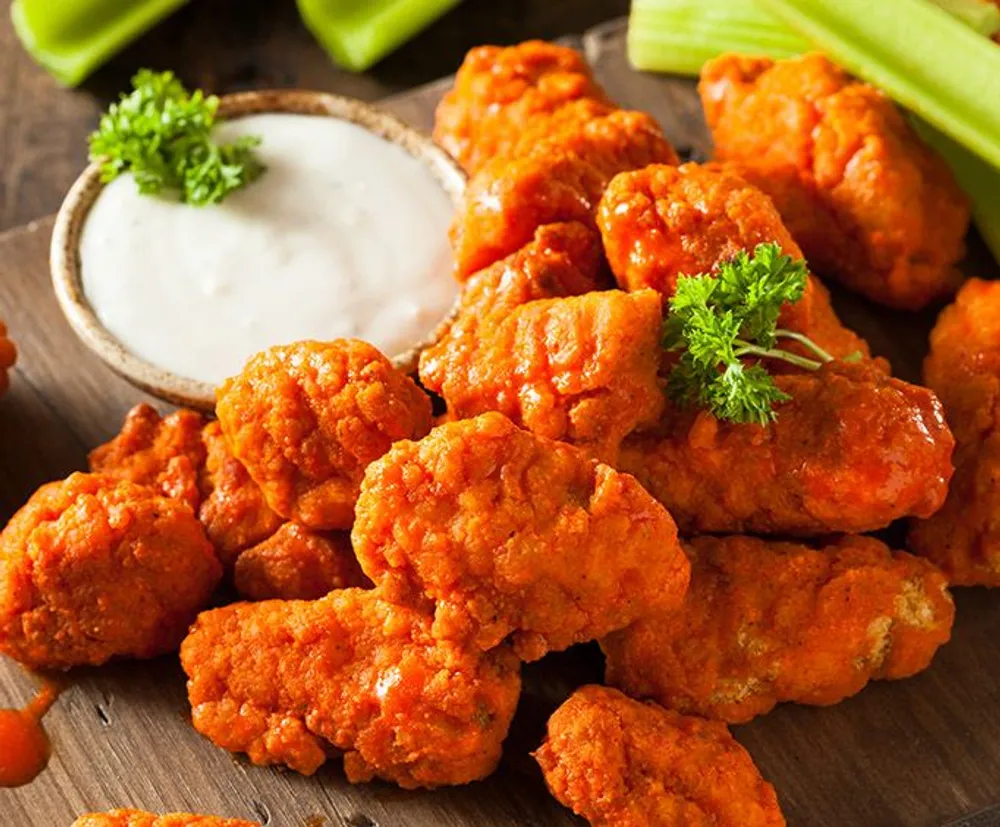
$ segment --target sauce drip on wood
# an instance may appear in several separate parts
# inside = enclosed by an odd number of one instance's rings
[[[31,782],[47,765],[50,753],[50,743],[41,723],[43,718],[59,695],[59,688],[54,684],[45,682],[32,702],[22,709],[0,709],[0,787],[17,787]]]

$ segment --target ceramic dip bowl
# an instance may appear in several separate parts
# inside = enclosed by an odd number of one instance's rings
[[[137,354],[102,321],[85,290],[81,248],[85,225],[104,188],[97,163],[88,167],[71,188],[57,216],[51,247],[51,273],[55,292],[63,312],[79,338],[111,368],[139,388],[169,402],[206,411],[214,410],[215,383],[185,376]],[[219,110],[220,123],[255,115],[280,114],[317,116],[347,121],[401,148],[425,167],[446,197],[445,206],[450,211],[458,203],[465,185],[465,174],[449,155],[428,137],[411,128],[385,110],[360,101],[324,93],[290,90],[246,92],[221,98]],[[432,331],[387,354],[402,371],[414,372],[421,352],[439,338],[455,310],[453,304],[430,323],[423,319],[423,329]],[[442,301],[441,285],[434,307],[441,307]],[[383,328],[396,322],[391,318],[382,322]],[[130,181],[114,181],[111,186],[134,183]],[[188,210],[211,210],[220,208],[208,206]],[[177,336],[184,336],[183,327],[178,327]],[[277,340],[269,345],[288,344]],[[354,176],[363,176],[363,172],[353,171]],[[260,184],[253,182],[246,191]],[[304,335],[296,338],[317,338]]]

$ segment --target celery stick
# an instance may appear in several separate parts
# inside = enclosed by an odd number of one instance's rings
[[[972,200],[974,217],[977,228],[996,260],[1000,263],[1000,171],[965,149],[950,138],[914,116],[913,124],[922,139],[942,155],[949,164],[961,187]]]
[[[934,3],[962,22],[972,30],[985,37],[991,37],[1000,32],[1000,8],[990,0],[933,0]]]
[[[761,54],[780,59],[810,51],[810,42],[793,33],[770,13],[760,7],[758,0],[633,0],[628,35],[628,52],[630,61],[638,69],[689,75],[698,75],[704,63],[728,52]]]
[[[297,0],[300,13],[307,26],[336,63],[352,71],[363,71],[408,40],[440,16],[458,4],[459,0]]]
[[[803,36],[811,40],[844,67],[887,92],[898,101],[992,165],[1000,169],[1000,50],[997,45],[975,33],[937,6],[922,0],[760,0],[761,4]]]
[[[15,31],[28,53],[63,85],[75,86],[118,51],[188,0],[15,0],[11,6],[11,16]]]

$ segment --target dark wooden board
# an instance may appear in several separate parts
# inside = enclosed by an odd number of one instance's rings
[[[384,784],[349,786],[335,763],[311,779],[273,769],[256,768],[211,746],[189,727],[182,675],[174,658],[78,671],[46,722],[56,748],[49,769],[32,784],[17,790],[0,790],[0,827],[61,827],[86,810],[134,805],[159,811],[189,809],[260,820],[277,827],[302,827],[311,817],[324,816],[331,827],[423,827],[459,825],[555,827],[580,823],[551,801],[527,752],[537,746],[549,711],[577,684],[600,679],[600,654],[593,645],[548,658],[525,669],[525,691],[500,771],[488,781],[464,788],[411,794]],[[954,638],[927,672],[906,682],[873,684],[853,699],[829,709],[785,706],[736,732],[774,784],[792,826],[934,827],[1000,803],[1000,634],[1000,594],[966,589],[957,594],[958,618]],[[48,282],[47,251],[51,220],[0,236],[0,318],[6,318],[22,350],[10,394],[0,401],[0,521],[5,520],[40,483],[83,467],[86,451],[115,433],[127,408],[145,397],[108,371],[78,343],[60,315]],[[611,94],[624,104],[647,109],[659,118],[678,147],[698,158],[708,150],[691,82],[638,75],[624,61],[620,25],[592,31],[582,45]],[[841,311],[905,377],[916,377],[933,314],[892,314],[838,294]],[[31,696],[33,683],[13,663],[0,661],[0,705],[21,705]],[[401,115],[426,129],[441,84],[390,101]],[[996,276],[996,267],[980,257],[979,274]],[[1000,824],[1000,819],[983,815],[977,827]]]

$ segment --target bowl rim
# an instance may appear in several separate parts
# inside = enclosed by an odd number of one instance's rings
[[[212,413],[216,402],[214,385],[174,373],[135,354],[102,323],[84,292],[79,247],[84,225],[92,207],[104,187],[98,163],[91,163],[71,186],[56,216],[50,247],[50,273],[55,294],[62,313],[82,343],[116,373],[141,390],[170,403]],[[225,120],[256,114],[277,113],[333,117],[353,123],[402,148],[426,166],[457,208],[468,178],[456,161],[428,135],[407,124],[394,114],[372,103],[331,93],[294,89],[275,89],[243,92],[219,97],[219,118]],[[459,296],[455,304],[428,336],[400,354],[387,355],[397,368],[410,375],[416,371],[421,353],[439,340],[450,326],[457,311]]]

